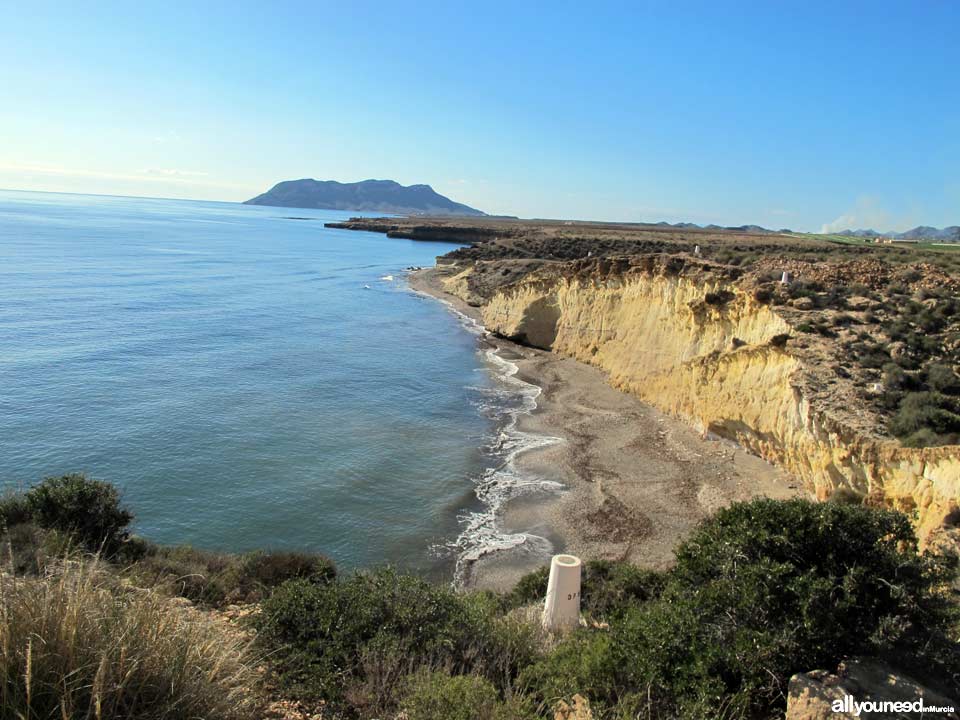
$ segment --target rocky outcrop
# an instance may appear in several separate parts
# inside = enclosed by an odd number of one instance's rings
[[[661,256],[615,261],[606,259],[547,266],[484,294],[472,280],[472,267],[447,280],[447,290],[474,304],[481,304],[485,326],[498,334],[598,366],[609,373],[610,383],[690,422],[702,430],[731,440],[794,473],[817,498],[825,499],[838,492],[872,498],[915,515],[921,539],[929,541],[960,520],[960,446],[910,449],[874,431],[878,424],[861,403],[853,402],[857,388],[822,373],[831,363],[815,340],[795,336],[789,309],[771,306],[738,286],[727,271],[702,263]]]
[[[563,700],[558,702],[554,712],[554,720],[594,720],[594,716],[588,700],[580,694],[575,694],[571,699],[570,704]]]
[[[886,665],[873,661],[856,660],[845,663],[834,673],[822,670],[794,675],[789,682],[786,720],[827,720],[866,717],[886,719],[932,717],[957,719],[957,701],[934,691],[914,679],[898,673]],[[953,707],[955,712],[922,712],[917,709],[921,707]],[[886,711],[882,710],[883,703],[895,703]],[[870,703],[866,707],[853,703]]]

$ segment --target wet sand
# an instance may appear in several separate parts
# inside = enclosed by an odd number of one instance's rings
[[[519,430],[563,438],[563,442],[523,454],[517,462],[520,469],[563,484],[566,489],[560,493],[541,493],[509,501],[501,513],[500,524],[505,531],[529,533],[548,539],[552,548],[535,550],[532,544],[487,555],[473,563],[465,582],[477,588],[508,589],[525,573],[548,562],[551,552],[569,552],[586,559],[624,559],[644,567],[663,569],[671,564],[675,547],[701,519],[731,502],[761,496],[785,498],[803,494],[800,484],[783,471],[727,441],[706,438],[681,421],[671,417],[610,386],[602,370],[542,350],[521,346],[506,340],[490,338],[502,357],[519,365],[518,377],[543,388],[536,411],[519,419]],[[458,311],[480,321],[480,311],[444,291],[441,282],[449,272],[439,267],[410,273],[410,287],[451,303]]]

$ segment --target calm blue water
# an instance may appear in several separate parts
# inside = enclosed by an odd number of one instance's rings
[[[137,517],[137,531],[156,541],[235,551],[264,547],[324,551],[346,567],[392,562],[422,569],[437,567],[429,547],[451,541],[461,530],[457,513],[475,506],[475,482],[491,465],[484,448],[498,421],[478,408],[496,391],[476,339],[445,306],[406,290],[401,271],[407,265],[426,265],[455,245],[388,239],[383,235],[324,229],[322,221],[345,218],[347,213],[244,206],[235,204],[12,192],[0,193],[0,486],[27,485],[45,476],[80,470],[120,485]]]

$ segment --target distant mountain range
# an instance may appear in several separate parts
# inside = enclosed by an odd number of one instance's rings
[[[772,230],[758,225],[722,226],[714,224],[704,225],[688,222],[669,223],[664,221],[653,223],[630,223],[637,225],[645,225],[651,227],[686,229],[708,230],[717,231],[728,231],[754,233],[791,233],[795,231],[788,229]]]
[[[951,226],[940,229],[928,226],[918,226],[910,230],[901,233],[893,232],[880,232],[873,229],[845,230],[835,234],[850,237],[881,237],[905,240],[929,240],[941,242],[960,242],[960,226]]]
[[[315,209],[326,209],[412,215],[443,215],[484,216],[484,212],[454,201],[434,191],[429,185],[421,184],[405,186],[391,180],[366,180],[354,183],[342,183],[335,181],[320,181],[312,179],[281,181],[267,192],[248,200],[244,204]]]
[[[920,226],[901,233],[893,232],[881,232],[873,229],[845,230],[833,234],[847,237],[870,238],[879,237],[903,240],[926,240],[936,242],[960,242],[960,226],[951,226],[940,229],[928,226]],[[691,229],[723,230],[732,231],[768,233],[772,232],[785,233],[793,233],[788,228],[775,231],[755,225],[729,226],[710,225],[702,226],[692,223],[683,222],[672,224],[665,222],[660,222],[652,225],[659,227],[667,227]]]

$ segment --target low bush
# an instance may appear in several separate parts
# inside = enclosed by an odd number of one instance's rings
[[[161,546],[139,541],[141,546],[135,554],[136,558],[129,566],[129,574],[144,585],[163,588],[167,593],[187,598],[196,603],[215,607],[236,603],[248,603],[262,601],[276,587],[289,580],[300,579],[313,583],[330,582],[336,575],[336,568],[331,560],[321,555],[291,552],[256,552],[245,555],[238,555],[200,550],[189,546]]]
[[[57,572],[45,578],[14,578],[0,574],[0,703],[4,717],[38,720],[53,718],[111,718],[241,720],[253,717],[255,674],[246,663],[243,647],[232,637],[203,617],[173,607],[159,595],[125,586],[97,560],[84,563],[65,562]]]
[[[70,474],[64,476],[47,478],[27,491],[23,497],[23,502],[30,520],[41,527],[64,532],[89,551],[111,554],[117,551],[128,535],[128,527],[133,518],[132,514],[120,505],[120,495],[116,487],[109,483],[88,478],[81,474]]]
[[[941,393],[955,395],[960,393],[960,379],[950,366],[940,363],[932,363],[926,369],[926,375],[927,383],[931,390]]]
[[[254,585],[263,588],[273,588],[289,580],[296,579],[304,579],[316,582],[329,582],[337,576],[336,567],[332,560],[322,555],[288,551],[265,552],[257,551],[243,557],[240,572],[241,576]]]
[[[370,712],[391,710],[400,696],[402,677],[420,668],[442,669],[452,674],[480,674],[502,691],[508,688],[513,677],[536,656],[533,628],[498,616],[500,602],[490,594],[476,593],[462,595],[387,568],[361,573],[322,586],[299,579],[282,584],[263,604],[258,621],[259,639],[275,655],[281,682],[297,695],[327,700],[337,706],[367,706]]]
[[[67,556],[75,553],[71,539],[66,535],[54,530],[46,530],[31,523],[21,523],[4,530],[0,527],[0,548],[2,552],[3,564],[16,575],[30,575],[34,576],[42,574],[50,563],[58,561]]]
[[[908,519],[902,514],[841,503],[760,500],[731,506],[704,523],[680,548],[661,596],[631,608],[611,624],[610,635],[581,631],[523,674],[523,687],[544,703],[557,693],[583,692],[608,713],[624,713],[627,717],[736,718],[767,717],[783,709],[788,678],[795,672],[835,667],[844,657],[874,655],[912,669],[926,679],[939,678],[944,686],[960,682],[960,653],[947,634],[956,618],[945,591],[955,572],[949,561],[916,554],[917,542]]]
[[[517,697],[505,702],[501,700],[496,687],[482,677],[466,675],[452,676],[439,672],[419,672],[409,677],[400,704],[409,720],[518,720],[533,719],[536,715]]]
[[[3,493],[0,497],[0,531],[15,525],[26,523],[30,521],[30,512],[27,506],[26,501],[22,493],[9,490]]]
[[[960,434],[960,414],[957,400],[941,393],[933,392],[912,392],[902,396],[896,413],[889,423],[889,431],[896,436],[908,440],[920,431],[926,431],[938,439],[934,444],[952,444]]]
[[[623,614],[630,606],[644,602],[658,596],[662,590],[665,582],[666,574],[640,568],[628,563],[599,560],[592,560],[583,564],[581,587],[581,611],[593,619],[602,620]],[[549,576],[549,567],[545,566],[523,577],[506,597],[507,607],[516,607],[544,600]]]

